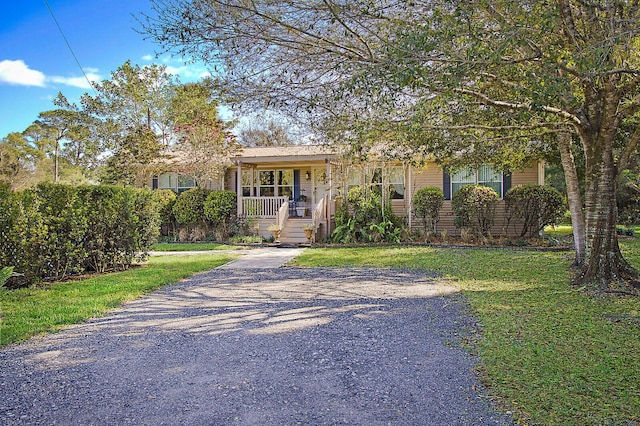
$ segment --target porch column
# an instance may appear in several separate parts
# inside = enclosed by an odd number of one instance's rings
[[[407,188],[405,188],[405,205],[408,205],[408,222],[409,232],[411,235],[412,229],[412,197],[413,193],[412,188],[413,190],[412,179],[412,166],[408,164],[407,183]],[[408,204],[407,201],[407,196],[408,198]]]
[[[325,206],[325,211],[327,212],[326,216],[327,220],[327,224],[326,229],[327,237],[331,235],[332,230],[331,229],[331,205],[333,198],[333,189],[332,174],[332,170],[331,161],[325,158],[326,168],[326,176],[328,176],[329,186],[329,196],[326,200],[327,202]]]
[[[236,182],[237,204],[237,215],[242,217],[243,213],[243,205],[242,182],[242,161],[238,159],[237,164],[237,175]]]

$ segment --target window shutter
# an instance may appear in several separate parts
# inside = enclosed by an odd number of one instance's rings
[[[301,193],[300,174],[300,170],[298,169],[293,171],[294,183],[293,193],[293,197],[294,201],[299,197]]]
[[[451,176],[445,171],[443,171],[443,191],[445,200],[450,200],[451,198]]]
[[[506,173],[504,174],[503,175],[503,191],[502,198],[511,188],[512,184],[511,180],[512,176],[511,173]]]
[[[158,190],[158,176],[154,176],[152,182],[152,189],[156,190],[157,188]]]

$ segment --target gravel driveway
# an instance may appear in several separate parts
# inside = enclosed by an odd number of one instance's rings
[[[203,273],[124,306],[113,314],[0,351],[0,424],[57,425],[163,425],[473,425],[510,424],[510,418],[493,410],[473,374],[474,360],[459,345],[457,334],[475,325],[454,289],[425,274],[389,269],[312,269],[287,267],[275,269],[220,269]]]

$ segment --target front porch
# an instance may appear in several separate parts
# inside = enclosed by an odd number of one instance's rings
[[[273,237],[273,228],[280,229],[279,241],[288,244],[299,244],[309,242],[302,227],[310,227],[314,229],[313,241],[325,238],[330,232],[330,221],[335,211],[335,204],[327,194],[317,203],[298,203],[291,201],[286,197],[242,197],[241,215],[253,221],[258,234],[265,238]]]

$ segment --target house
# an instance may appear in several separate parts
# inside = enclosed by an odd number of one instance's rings
[[[412,215],[411,199],[416,190],[425,186],[434,186],[442,188],[446,199],[441,214],[438,230],[446,229],[452,236],[458,234],[459,230],[455,228],[451,205],[451,195],[463,185],[475,183],[492,187],[501,197],[513,186],[532,183],[544,184],[544,170],[542,162],[533,162],[529,168],[506,175],[489,166],[449,174],[433,162],[427,161],[423,167],[418,168],[401,161],[372,161],[356,163],[345,161],[336,148],[324,146],[298,145],[300,146],[243,148],[237,155],[231,157],[222,180],[215,182],[208,182],[205,186],[211,189],[224,189],[237,192],[237,214],[251,219],[261,236],[267,237],[271,235],[270,226],[276,224],[282,229],[280,237],[281,242],[297,243],[306,241],[302,227],[309,224],[317,229],[317,239],[322,239],[332,231],[337,197],[357,185],[378,185],[382,188],[390,188],[391,207],[395,215],[403,218],[408,227],[418,230],[422,224]],[[191,178],[174,175],[162,175],[154,180],[153,188],[170,188],[179,192],[197,184]],[[504,219],[504,203],[500,202],[496,211],[496,222],[492,231],[496,236],[503,231]]]

